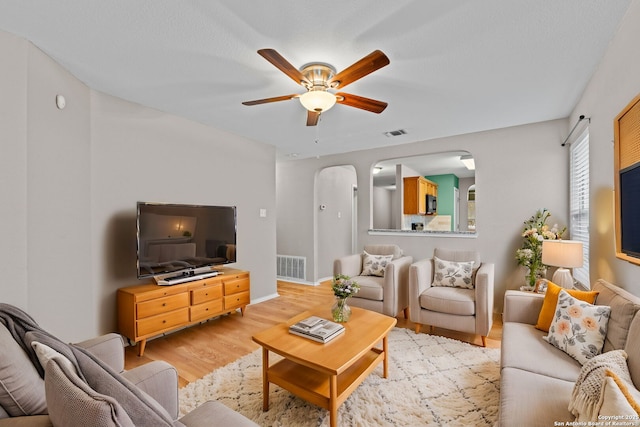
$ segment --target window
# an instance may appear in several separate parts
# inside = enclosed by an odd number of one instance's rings
[[[570,238],[583,243],[583,266],[579,268],[573,268],[573,274],[574,278],[588,288],[590,288],[589,271],[589,135],[588,129],[570,146],[570,222],[569,226]]]

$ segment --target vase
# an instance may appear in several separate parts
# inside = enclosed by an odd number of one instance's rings
[[[348,321],[351,315],[351,309],[347,303],[347,298],[337,298],[336,301],[332,307],[331,312],[332,310],[332,316],[334,321],[339,323],[343,323]]]
[[[541,279],[546,279],[546,266],[541,266],[534,269],[536,270],[529,269],[527,273],[525,278],[525,282],[526,286],[532,290],[535,289],[537,282]]]

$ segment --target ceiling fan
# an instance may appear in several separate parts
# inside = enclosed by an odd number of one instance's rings
[[[321,113],[325,112],[337,103],[380,114],[386,107],[388,103],[342,92],[335,93],[328,91],[340,89],[373,72],[389,64],[389,58],[381,51],[377,49],[339,73],[329,64],[318,62],[309,63],[304,65],[298,70],[292,65],[274,49],[259,49],[258,53],[297,83],[304,87],[308,91],[301,94],[294,94],[243,102],[244,105],[250,106],[299,98],[301,103],[307,110],[307,126],[316,126]]]

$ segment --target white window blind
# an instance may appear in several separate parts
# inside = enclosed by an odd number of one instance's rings
[[[574,278],[588,288],[590,288],[589,271],[589,134],[587,129],[570,147],[570,222],[569,226],[570,238],[583,243],[583,266],[579,268],[573,268],[573,274]]]

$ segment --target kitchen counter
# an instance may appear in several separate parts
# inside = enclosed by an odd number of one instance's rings
[[[459,231],[455,232],[449,231],[440,231],[418,230],[410,230],[388,229],[368,229],[368,235],[395,235],[418,236],[445,237],[450,238],[450,237],[459,238],[477,238],[477,233],[473,231]]]

